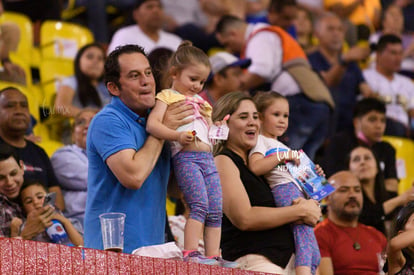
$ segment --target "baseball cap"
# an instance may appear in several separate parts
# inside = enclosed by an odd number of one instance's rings
[[[210,57],[209,59],[211,66],[211,76],[212,76],[217,73],[226,68],[231,67],[237,67],[246,68],[251,64],[251,60],[249,59],[240,59],[231,54],[227,52],[218,52]]]

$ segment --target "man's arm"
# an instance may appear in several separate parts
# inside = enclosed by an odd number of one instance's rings
[[[244,90],[249,90],[257,87],[265,83],[265,79],[258,75],[253,73],[247,72],[245,72],[241,77],[241,89]]]
[[[143,146],[137,151],[129,149],[122,150],[108,157],[106,163],[122,185],[127,188],[132,189],[139,189],[152,171],[158,159],[163,145],[163,141],[152,136],[149,135]]]
[[[142,147],[137,151],[131,149],[127,149],[119,151],[110,156],[106,159],[106,163],[117,178],[124,187],[132,189],[139,189],[152,171],[157,161],[163,146],[163,141],[152,136],[149,136]],[[193,114],[193,111],[191,106],[182,102],[177,104],[173,104],[168,107],[164,117],[169,119],[164,119],[163,123],[171,129],[175,129],[180,126],[188,122],[187,116]]]

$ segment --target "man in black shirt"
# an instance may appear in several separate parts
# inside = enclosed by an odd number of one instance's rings
[[[60,210],[64,210],[64,202],[61,190],[59,186],[48,156],[42,148],[32,142],[25,139],[24,136],[29,126],[30,118],[27,97],[17,89],[13,87],[8,87],[0,90],[0,144],[6,143],[14,148],[18,154],[20,159],[24,161],[24,179],[37,181],[43,184],[48,188],[49,192],[57,192],[56,205]]]
[[[351,150],[359,145],[364,145],[370,147],[376,155],[385,178],[385,186],[390,195],[396,195],[398,190],[398,181],[396,169],[396,152],[392,145],[382,140],[384,134],[386,123],[385,111],[386,112],[384,103],[374,98],[365,98],[358,102],[354,110],[353,119],[354,130],[340,133],[331,138],[325,150],[322,163],[324,170],[328,177],[340,170],[348,170],[348,161]]]

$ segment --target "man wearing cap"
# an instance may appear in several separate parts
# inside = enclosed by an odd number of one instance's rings
[[[205,89],[199,94],[203,99],[207,101],[213,106],[218,99],[229,92],[240,91],[241,87],[241,81],[242,69],[247,68],[251,63],[250,59],[239,59],[233,55],[229,53],[225,52],[219,52],[210,57],[211,71],[206,83]]]
[[[133,18],[136,24],[119,29],[113,36],[108,48],[108,54],[114,50],[118,46],[129,44],[136,44],[142,46],[147,54],[151,52],[154,48],[164,47],[175,51],[181,42],[181,38],[173,34],[163,31],[162,28],[164,14],[160,0],[137,0],[133,12]]]
[[[328,131],[328,124],[332,110],[335,104],[329,91],[318,75],[312,69],[302,48],[288,33],[278,26],[272,26],[264,23],[248,24],[242,19],[229,15],[224,15],[216,25],[216,37],[223,46],[235,53],[240,53],[242,57],[251,58],[251,64],[242,76],[243,88],[253,91],[268,89],[265,85],[271,86],[270,90],[278,92],[287,97],[290,106],[289,127],[286,132],[286,138],[282,140],[293,149],[303,149],[311,159],[324,141]]]

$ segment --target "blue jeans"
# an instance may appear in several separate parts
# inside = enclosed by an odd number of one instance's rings
[[[306,154],[313,160],[316,152],[323,143],[327,136],[329,128],[331,112],[330,108],[327,104],[319,102],[315,102],[306,97],[303,93],[301,93],[296,95],[287,97],[290,109],[289,126],[285,134],[285,141],[289,147],[296,150],[303,149]]]

